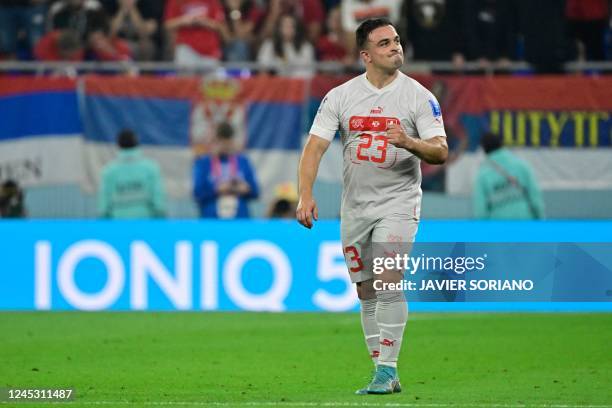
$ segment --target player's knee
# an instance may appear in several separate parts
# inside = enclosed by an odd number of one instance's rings
[[[361,282],[357,282],[356,286],[358,298],[362,300],[372,299],[376,298],[376,291],[373,286],[373,281],[372,279]]]
[[[395,303],[406,302],[406,298],[404,293],[401,291],[390,290],[386,291],[377,291],[376,294],[377,301],[383,303]]]

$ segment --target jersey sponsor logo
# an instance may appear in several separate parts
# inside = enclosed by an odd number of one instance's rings
[[[440,106],[437,101],[433,100],[434,99],[429,99],[428,101],[432,110],[433,116],[436,118],[441,118],[442,114]]]
[[[352,130],[363,130],[364,125],[367,118],[361,117],[351,117],[349,126],[351,131]]]
[[[399,119],[391,117],[375,117],[375,118],[363,116],[352,116],[349,120],[349,131],[371,131],[382,132],[386,131],[391,124],[400,124]]]
[[[371,114],[382,114],[383,112],[383,108],[379,106],[375,108],[370,111]]]
[[[395,345],[396,340],[384,339],[381,342],[380,340],[380,344],[384,346],[391,347]]]

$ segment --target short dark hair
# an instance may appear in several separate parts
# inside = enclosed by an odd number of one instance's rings
[[[291,202],[285,199],[280,199],[275,202],[274,203],[271,213],[271,217],[274,218],[279,218],[283,217],[289,213],[293,212],[293,208]]]
[[[488,154],[502,147],[502,142],[501,138],[497,135],[491,132],[485,132],[481,138],[481,145],[484,151]]]
[[[374,30],[380,27],[386,26],[393,25],[388,19],[384,18],[379,18],[375,19],[369,19],[362,22],[359,26],[356,31],[356,43],[359,50],[364,49],[368,39],[369,34]]]
[[[217,127],[216,136],[220,139],[232,139],[234,135],[234,129],[231,124],[230,124],[226,122],[221,122]]]
[[[17,182],[16,181],[11,179],[8,179],[4,181],[2,185],[2,188],[6,190],[19,190],[19,186]]]
[[[136,147],[139,143],[138,138],[134,132],[130,129],[124,129],[118,134],[117,139],[117,143],[119,147],[123,149],[127,149]]]

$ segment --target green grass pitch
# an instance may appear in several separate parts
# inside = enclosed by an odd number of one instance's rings
[[[328,406],[517,407],[530,406],[545,407],[612,406],[612,314],[411,314],[404,337],[399,370],[404,392],[388,396],[355,396],[354,390],[366,384],[372,366],[366,351],[357,314],[307,313],[270,314],[262,313],[108,313],[54,312],[36,313],[0,313],[0,387],[75,387],[77,400],[70,403],[37,405],[48,406],[242,406],[267,407]]]

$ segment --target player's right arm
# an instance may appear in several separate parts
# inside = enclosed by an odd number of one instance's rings
[[[328,148],[336,133],[340,124],[338,112],[338,101],[336,87],[325,96],[320,105],[309,133],[309,137],[304,148],[300,159],[298,171],[298,184],[299,200],[296,215],[298,222],[308,228],[312,228],[314,220],[318,220],[318,210],[312,192],[314,183],[322,156]]]
[[[312,134],[310,134],[302,153],[299,164],[298,175],[298,182],[299,200],[296,212],[296,216],[299,223],[308,228],[312,228],[314,220],[318,220],[318,209],[312,193],[314,183],[322,156],[330,145],[330,141]]]

